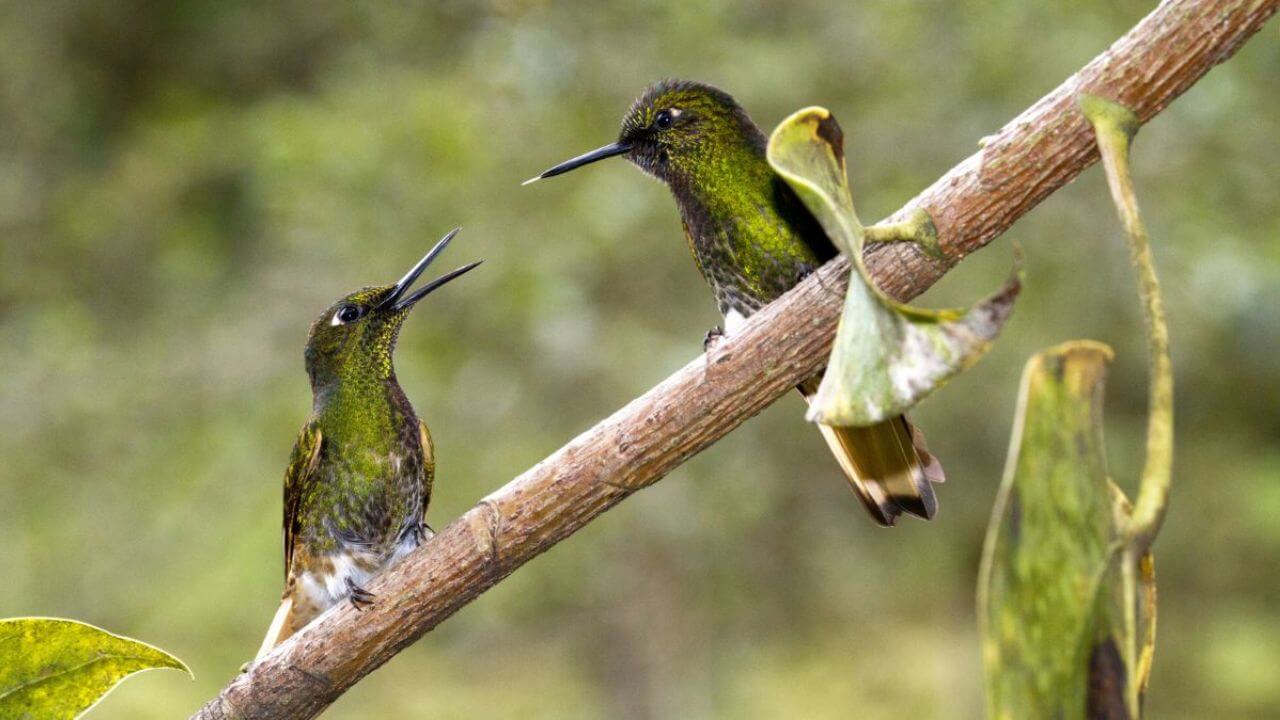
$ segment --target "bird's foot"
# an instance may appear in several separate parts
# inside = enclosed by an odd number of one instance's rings
[[[420,546],[425,541],[430,539],[435,535],[435,531],[422,520],[408,521],[401,529],[397,536],[397,543],[403,543],[411,540],[414,547]]]
[[[703,343],[704,351],[709,353],[725,336],[725,332],[721,326],[715,326],[706,332]]]
[[[817,267],[808,263],[802,263],[797,271],[795,283],[798,284],[806,279],[816,271]]]
[[[416,544],[420,545],[427,540],[431,539],[435,535],[435,531],[425,522],[420,522],[413,526],[412,533]]]
[[[349,601],[356,610],[361,611],[373,604],[376,595],[364,589],[349,578],[345,578],[345,583],[349,593]]]
[[[864,229],[865,243],[888,243],[909,242],[915,245],[925,254],[935,259],[944,259],[936,227],[928,213],[922,209],[915,209],[907,220],[894,223],[881,223]]]

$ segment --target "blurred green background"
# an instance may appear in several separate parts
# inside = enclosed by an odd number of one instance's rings
[[[681,0],[583,5],[543,2],[437,3],[56,0],[0,3],[0,613],[69,616],[152,642],[187,660],[198,679],[156,672],[128,682],[91,713],[93,718],[173,718],[193,711],[253,656],[281,591],[281,472],[311,402],[301,358],[308,323],[335,298],[359,286],[393,281],[449,227],[466,226],[446,264],[484,257],[485,267],[423,304],[406,326],[397,357],[401,381],[437,440],[439,469],[429,520],[439,526],[696,355],[717,314],[689,258],[668,193],[619,160],[523,189],[518,182],[555,162],[613,139],[620,116],[647,83],[667,75],[707,80],[732,91],[766,130],[798,106],[825,104],[842,120],[858,207],[868,222],[891,212],[1134,24],[1154,3],[1129,0],[966,0],[693,4]],[[948,470],[939,519],[881,531],[864,516],[795,398],[790,397],[499,585],[339,700],[328,718],[977,718],[983,710],[973,596],[981,540],[1002,468],[1020,368],[1032,351],[1069,338],[1097,337],[1118,349],[1106,405],[1112,471],[1129,488],[1140,461],[1145,405],[1145,360],[1135,290],[1101,171],[1093,168],[1012,228],[1028,252],[1028,286],[1008,330],[986,360],[926,402],[914,415]],[[1148,707],[1153,718],[1280,717],[1280,370],[1280,230],[1275,169],[1280,166],[1280,50],[1274,24],[1140,133],[1134,168],[1169,302],[1178,386],[1178,453],[1172,510],[1157,549],[1162,607]],[[924,299],[936,305],[970,301],[1000,283],[1011,261],[1007,239],[968,260]]]

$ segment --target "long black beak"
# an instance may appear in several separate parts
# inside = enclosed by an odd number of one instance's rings
[[[406,297],[408,290],[424,271],[448,245],[461,229],[460,227],[452,230],[435,245],[394,287],[390,295],[379,304],[377,309],[384,310],[400,311],[408,308],[435,290],[480,265],[484,261],[477,261],[456,269],[430,282]]]
[[[631,150],[633,144],[626,142],[617,142],[602,147],[579,156],[555,166],[536,176],[525,181],[522,185],[528,185],[538,180],[559,175],[603,159],[627,153]]]

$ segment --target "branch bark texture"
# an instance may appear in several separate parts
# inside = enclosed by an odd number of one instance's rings
[[[507,575],[636,491],[651,484],[791,390],[826,363],[849,272],[847,260],[836,259],[755,316],[738,332],[484,499],[368,588],[379,600],[361,613],[341,603],[243,674],[193,716],[200,720],[315,717],[351,686]],[[903,220],[912,209],[925,208],[937,226],[946,259],[930,259],[904,244],[874,248],[867,263],[882,288],[904,300],[922,293],[964,257],[987,243],[1098,159],[1092,129],[1075,104],[1076,95],[1084,91],[1119,101],[1146,123],[1217,64],[1226,60],[1280,8],[1280,0],[1167,0],[1107,50],[991,137],[981,150],[956,166],[892,216]]]

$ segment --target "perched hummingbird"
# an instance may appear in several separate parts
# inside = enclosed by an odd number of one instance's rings
[[[687,241],[699,270],[713,291],[725,324],[707,334],[708,345],[725,332],[732,334],[750,315],[777,298],[838,252],[797,196],[766,161],[766,137],[729,93],[698,82],[667,80],[652,85],[636,100],[623,119],[618,141],[559,164],[525,183],[558,175],[608,157],[623,156],[670,188],[680,213]],[[944,480],[940,464],[927,452],[922,434],[902,416],[868,428],[819,427],[854,490],[878,523],[892,526],[903,512],[927,519],[936,513],[936,500],[930,483]],[[798,389],[808,398],[818,389],[821,374],[802,383]]]
[[[435,465],[432,441],[426,424],[419,418],[398,383],[392,358],[399,331],[411,308],[431,292],[481,264],[477,261],[441,276],[411,293],[410,287],[457,234],[457,228],[444,237],[395,285],[359,289],[336,302],[311,324],[304,359],[313,394],[313,411],[295,444],[285,476],[283,521],[285,586],[281,604],[259,652],[260,658],[329,607],[346,599],[359,610],[375,598],[362,587],[369,579],[415,548],[431,534],[424,520],[431,493]]]

